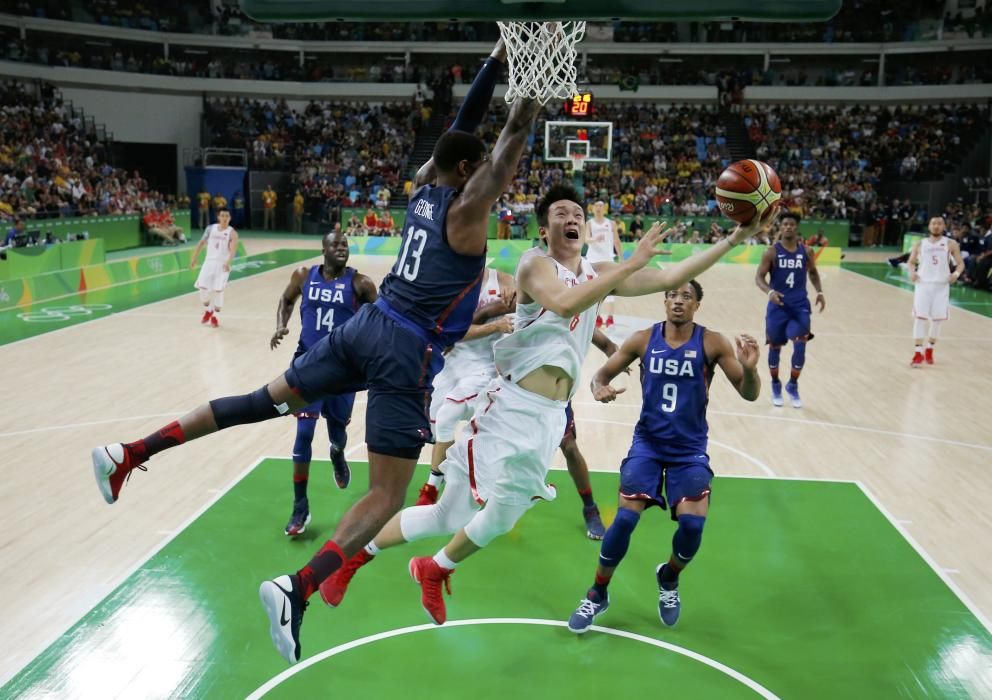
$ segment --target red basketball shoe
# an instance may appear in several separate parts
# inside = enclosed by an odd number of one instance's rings
[[[145,466],[137,463],[131,452],[125,445],[118,443],[111,445],[95,448],[91,452],[94,474],[101,493],[108,504],[112,504],[118,500],[120,491],[133,469],[148,470]]]
[[[211,326],[215,328],[219,327],[219,322],[217,316],[213,314],[211,314],[209,321]]]
[[[611,315],[607,317],[605,325],[607,329],[612,328],[614,325],[614,319],[612,315]]]
[[[439,496],[437,488],[431,484],[425,483],[421,488],[419,492],[419,496],[415,504],[417,506],[434,505],[437,501]]]
[[[926,348],[924,357],[926,364],[930,365],[934,364],[933,352],[933,348]]]
[[[409,571],[413,579],[420,585],[422,592],[421,600],[423,608],[433,622],[441,626],[446,620],[446,608],[442,593],[442,582],[447,593],[451,596],[450,577],[454,571],[440,567],[431,557],[417,557],[411,559],[409,563]]]
[[[922,367],[924,360],[924,356],[919,352],[915,352],[911,362],[911,368],[918,368]]]
[[[211,310],[206,310],[203,315],[201,319],[201,324],[208,324],[213,314]]]
[[[375,558],[363,548],[320,584],[319,589],[321,597],[328,606],[337,607],[341,602],[346,592],[348,585],[358,569]]]

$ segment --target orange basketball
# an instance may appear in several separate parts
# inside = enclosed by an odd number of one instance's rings
[[[781,196],[781,183],[776,173],[768,164],[761,161],[751,159],[738,161],[727,167],[717,180],[715,196],[721,213],[736,222],[745,225],[752,221],[755,215],[761,216],[770,208],[777,207]]]

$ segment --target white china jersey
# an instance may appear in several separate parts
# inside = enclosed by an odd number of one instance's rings
[[[517,305],[514,332],[498,341],[494,346],[496,368],[500,375],[509,381],[516,382],[540,367],[546,365],[561,368],[573,379],[569,399],[575,393],[584,359],[590,346],[595,326],[598,305],[594,305],[574,317],[564,318],[534,302]],[[522,256],[521,263],[529,256],[541,256],[556,267],[558,280],[567,287],[574,287],[597,276],[591,264],[584,258],[580,259],[580,272],[577,276],[553,259],[543,249],[533,248]]]

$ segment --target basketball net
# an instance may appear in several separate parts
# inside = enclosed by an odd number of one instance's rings
[[[570,99],[577,91],[576,83],[577,73],[576,63],[577,45],[585,34],[586,21],[566,21],[562,22],[499,22],[498,26],[505,44],[509,66],[509,87],[505,96],[506,103],[511,103],[518,98],[531,98],[545,104],[552,99]]]
[[[582,172],[584,169],[584,165],[586,156],[581,153],[570,153],[568,157],[570,158],[572,165],[573,172]]]

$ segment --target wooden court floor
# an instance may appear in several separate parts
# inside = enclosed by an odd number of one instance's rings
[[[189,294],[0,347],[4,394],[0,425],[0,562],[0,617],[5,644],[0,652],[0,685],[116,587],[154,549],[261,455],[290,454],[294,428],[282,420],[232,429],[153,458],[149,473],[135,473],[118,505],[106,506],[93,483],[88,450],[95,445],[141,437],[210,397],[253,390],[286,369],[295,342],[270,352],[276,305],[291,268],[280,268],[230,284],[220,330],[200,327],[196,295]],[[713,467],[721,474],[858,480],[877,497],[880,506],[916,541],[948,583],[968,600],[985,624],[992,615],[992,567],[987,544],[992,538],[992,480],[990,476],[992,396],[984,385],[992,349],[992,320],[955,308],[936,352],[937,365],[910,371],[911,296],[907,292],[841,269],[821,270],[828,301],[827,313],[816,315],[801,386],[805,408],[771,407],[765,386],[757,403],[744,402],[719,375],[712,388],[709,415]],[[696,321],[729,334],[747,332],[763,337],[764,297],[753,285],[753,267],[721,264],[700,277],[706,295]],[[581,446],[592,468],[615,470],[625,452],[640,408],[636,381],[615,405],[594,404],[584,381],[574,404]],[[618,301],[619,335],[663,317],[661,296]],[[361,460],[364,404],[360,398],[348,433],[353,457]],[[391,264],[389,258],[353,258],[352,264],[378,281]],[[286,246],[286,241],[254,241],[249,253]],[[586,380],[602,359],[593,349],[584,368]],[[314,456],[326,453],[326,437],[317,437]],[[610,502],[613,494],[599,493],[600,502]]]

